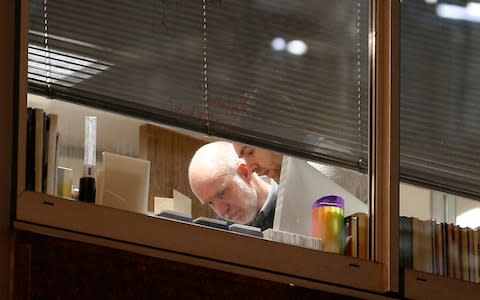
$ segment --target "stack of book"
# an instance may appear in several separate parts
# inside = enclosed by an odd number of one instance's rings
[[[58,115],[53,113],[47,114],[40,108],[34,108],[28,107],[27,112],[27,147],[26,170],[26,189],[31,191],[42,192],[56,196],[57,178],[56,173],[57,169],[58,153],[58,141],[59,137],[58,130]]]
[[[369,219],[368,214],[364,213],[356,213],[349,216],[345,217],[345,249],[344,254],[350,256],[369,260]]]
[[[434,220],[422,220],[411,217],[401,217],[400,222],[400,267],[412,269],[479,283],[480,281],[480,265],[479,256],[480,252],[479,231],[471,228],[462,228],[458,225],[442,223],[437,224]]]
[[[264,238],[274,241],[303,247],[312,249],[317,250],[323,250],[323,245],[321,240],[317,238],[287,232],[278,230],[268,229],[263,231]]]

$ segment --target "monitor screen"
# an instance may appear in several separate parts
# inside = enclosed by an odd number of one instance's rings
[[[320,164],[285,155],[283,159],[277,199],[273,229],[307,236],[311,236],[312,230],[312,204],[318,199],[324,196],[332,195],[341,196],[344,200],[344,217],[359,212],[368,213],[368,205],[359,199],[323,174],[320,170]]]

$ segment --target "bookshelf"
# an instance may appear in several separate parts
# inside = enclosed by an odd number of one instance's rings
[[[476,284],[471,282],[432,274],[413,270],[405,270],[404,275],[404,296],[409,299],[439,299],[437,300],[457,298],[458,299],[477,299],[480,292],[480,284]]]
[[[444,223],[437,223],[433,220],[421,220],[417,218],[401,216],[400,227],[400,264],[403,271],[404,289],[405,297],[413,299],[433,298],[438,299],[451,299],[452,295],[451,291],[455,291],[455,296],[464,299],[475,299],[480,291],[479,277],[478,248],[474,252],[474,248],[478,246],[478,231],[468,228],[461,228],[457,225]]]

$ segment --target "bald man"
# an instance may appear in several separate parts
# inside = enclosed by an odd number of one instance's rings
[[[222,141],[207,144],[198,149],[191,161],[189,167],[189,181],[192,190],[202,204],[211,206],[214,211],[221,217],[229,221],[258,227],[264,230],[273,226],[278,185],[271,179],[271,185],[262,179],[249,168],[243,159],[239,158],[232,143]]]

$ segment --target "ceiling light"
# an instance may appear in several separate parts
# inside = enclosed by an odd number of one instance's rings
[[[473,22],[480,22],[480,4],[469,2],[466,7],[462,6],[442,3],[443,4],[438,4],[436,8],[436,12],[439,17],[446,18],[454,20],[459,20]]]
[[[287,45],[287,51],[292,54],[295,55],[304,55],[307,51],[308,47],[307,47],[306,43],[300,40],[291,40]]]
[[[281,51],[285,50],[286,46],[286,42],[283,38],[279,37],[276,38],[271,41],[271,46],[273,50],[277,51]]]

